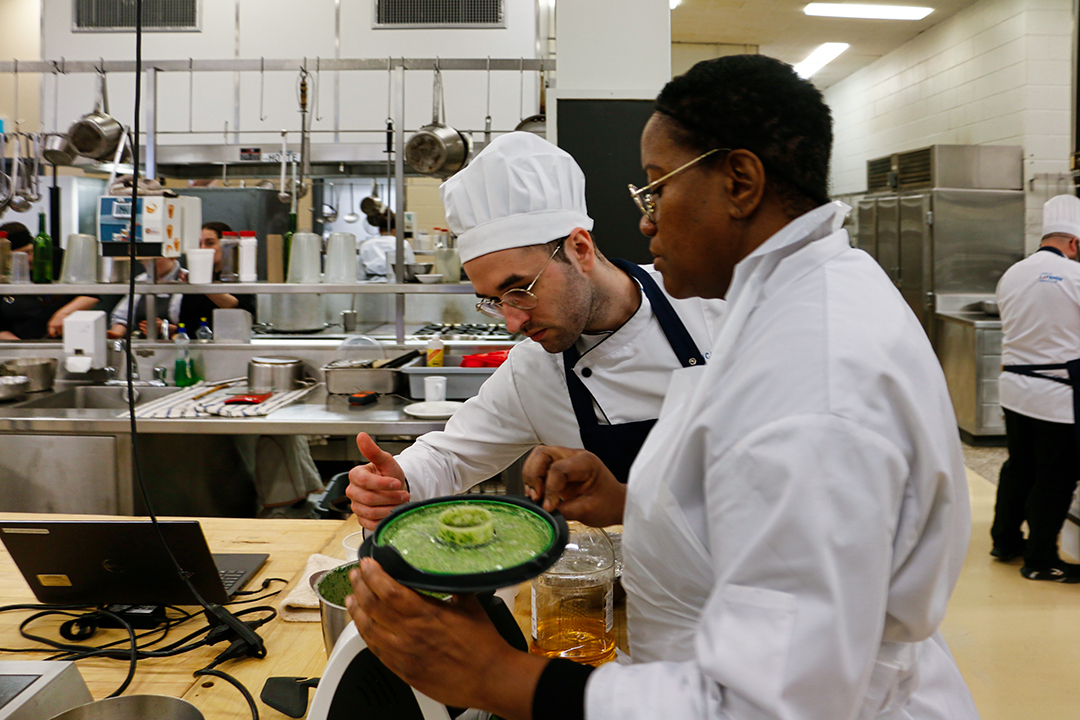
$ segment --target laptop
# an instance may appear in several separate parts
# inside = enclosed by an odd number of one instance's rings
[[[111,605],[197,605],[197,601],[170,561],[150,520],[41,520],[0,520],[0,538],[39,602],[50,604]],[[211,554],[199,523],[192,520],[159,521],[161,532],[177,561],[201,596],[209,603],[226,603],[258,570],[268,559],[268,554]]]

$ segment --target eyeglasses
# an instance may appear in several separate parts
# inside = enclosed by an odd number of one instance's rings
[[[651,191],[655,189],[661,184],[681,172],[689,168],[715,153],[720,152],[728,152],[732,150],[725,148],[715,148],[699,156],[660,178],[639,189],[633,184],[628,185],[631,197],[645,218],[652,223],[656,224],[656,201]]]
[[[554,251],[534,278],[527,287],[510,289],[503,294],[499,300],[485,298],[476,303],[476,310],[492,318],[501,318],[505,317],[503,306],[508,305],[513,308],[525,311],[535,309],[539,303],[538,299],[531,291],[541,275],[562,247],[564,242],[559,242]]]

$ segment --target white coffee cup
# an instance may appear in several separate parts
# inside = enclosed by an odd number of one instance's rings
[[[186,256],[188,275],[188,283],[193,284],[208,284],[212,282],[213,276],[215,249],[211,248],[203,249],[190,249],[186,251]]]
[[[426,402],[442,402],[446,400],[446,392],[447,378],[444,376],[429,376],[424,379],[424,393]]]

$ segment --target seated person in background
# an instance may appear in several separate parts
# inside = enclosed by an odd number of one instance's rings
[[[98,297],[80,296],[72,298],[68,295],[15,295],[0,297],[0,341],[17,340],[33,340],[60,337],[63,331],[63,320],[74,311],[94,309],[98,302]],[[31,268],[33,264],[33,236],[25,225],[16,222],[0,225],[0,232],[6,232],[13,252],[22,252],[28,255]]]
[[[396,244],[394,214],[388,210],[378,215],[369,215],[366,220],[380,231],[380,235],[366,240],[360,245],[359,258],[360,265],[359,274],[360,279],[390,279],[394,274],[394,269],[387,261],[387,253],[391,254],[391,259],[395,258]],[[412,247],[408,240],[404,240],[405,262],[409,264],[416,262]]]
[[[181,307],[180,321],[185,323],[187,328],[197,328],[201,318],[205,317],[213,330],[213,309],[238,309],[248,310],[254,320],[256,309],[255,295],[220,293],[205,295],[185,295]],[[219,283],[222,264],[222,237],[225,232],[232,232],[232,228],[223,222],[207,222],[202,227],[200,242],[200,248],[215,249],[213,281]]]
[[[166,337],[172,337],[177,331],[181,318],[181,306],[185,297],[181,294],[158,293],[156,312],[158,319],[168,319],[168,333]],[[187,272],[176,258],[160,257],[144,261],[144,268],[153,267],[157,283],[187,282]],[[124,337],[127,333],[129,299],[125,295],[113,310],[108,335],[111,339]],[[135,302],[134,325],[145,334],[146,330],[146,307],[142,295],[136,294],[134,298]],[[135,282],[146,283],[153,281],[148,272],[144,272],[135,277]],[[197,325],[184,327],[189,335],[193,335]]]

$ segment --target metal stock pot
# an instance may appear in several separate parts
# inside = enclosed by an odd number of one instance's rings
[[[249,361],[248,370],[248,391],[253,394],[290,391],[299,387],[303,379],[304,369],[303,360],[293,357],[263,356],[253,358]]]

